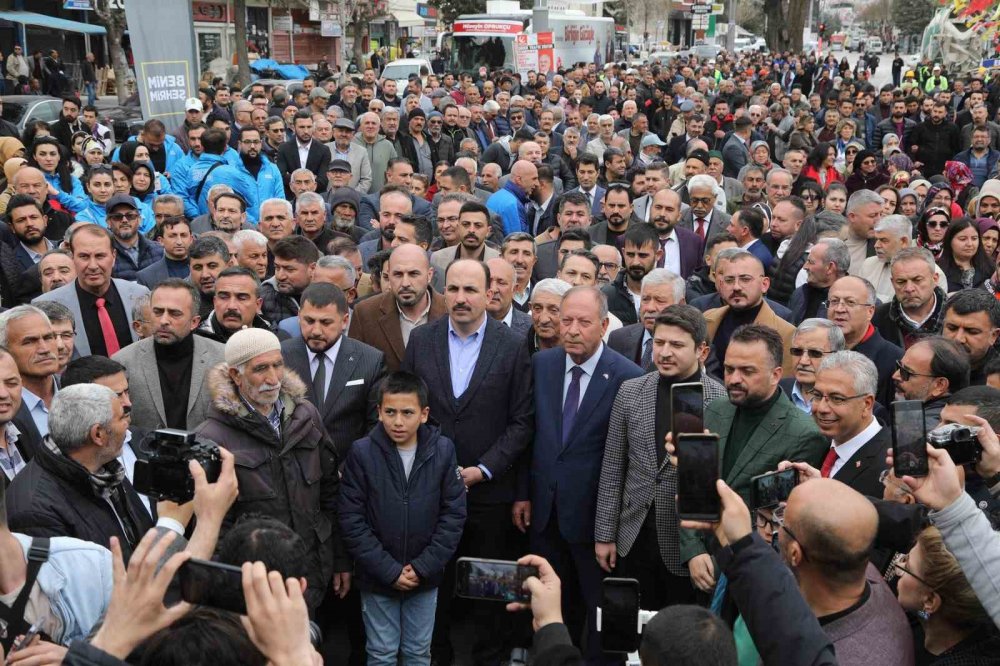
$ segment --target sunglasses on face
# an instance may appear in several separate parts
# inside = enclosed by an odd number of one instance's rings
[[[832,353],[831,352],[815,349],[796,347],[791,347],[789,351],[793,357],[799,358],[805,355],[814,360],[819,360],[825,355]]]
[[[929,220],[926,226],[929,228],[945,229],[950,225],[949,221],[945,220]]]

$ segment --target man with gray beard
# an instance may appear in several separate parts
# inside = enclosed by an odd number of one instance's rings
[[[329,220],[334,231],[348,236],[357,243],[368,232],[356,226],[355,222],[360,208],[360,196],[355,189],[347,187],[340,187],[329,191],[324,194],[327,205]],[[327,248],[320,248],[323,253],[327,253]]]

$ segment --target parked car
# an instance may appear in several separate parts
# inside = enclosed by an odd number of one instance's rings
[[[130,136],[137,135],[141,130],[145,122],[137,93],[127,98],[124,104],[101,110],[100,122],[113,130],[115,141],[121,143],[127,140]]]
[[[425,66],[428,73],[432,71],[430,61],[425,58],[404,58],[395,60],[385,65],[382,70],[380,76],[383,80],[388,79],[395,79],[397,83],[397,92],[402,95],[408,83],[410,75],[420,75],[421,68]]]
[[[2,118],[14,124],[19,132],[23,132],[27,124],[31,121],[40,120],[50,123],[57,121],[60,115],[62,106],[62,100],[56,97],[24,95],[3,95],[3,101]]]

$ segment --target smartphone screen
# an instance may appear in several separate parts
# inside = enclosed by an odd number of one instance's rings
[[[527,578],[538,575],[537,567],[523,566],[514,561],[508,561],[471,558],[460,558],[457,562],[457,595],[466,598],[502,601],[506,603],[517,602],[530,602],[530,593],[522,587]]]
[[[636,579],[614,578],[607,578],[602,583],[601,624],[601,645],[604,652],[628,653],[638,650],[640,639],[638,624],[638,617],[640,605],[639,594],[639,584]]]
[[[674,443],[680,434],[686,433],[703,434],[703,387],[700,381],[691,383],[676,384],[671,387],[671,429]]]
[[[894,473],[899,478],[905,475],[913,477],[926,476],[928,472],[927,443],[922,401],[917,400],[893,401],[893,449]]]
[[[716,520],[720,517],[721,501],[716,487],[720,466],[718,440],[717,434],[683,434],[679,436],[676,448],[678,460],[678,499],[678,514],[681,519],[704,520]]]
[[[798,480],[797,473],[793,467],[786,470],[767,473],[752,478],[751,494],[752,498],[752,510],[777,506],[782,502],[786,502],[791,492]]]
[[[246,615],[246,604],[242,586],[242,573],[241,568],[225,564],[191,558],[180,567],[177,574],[182,599],[190,603],[208,606]]]

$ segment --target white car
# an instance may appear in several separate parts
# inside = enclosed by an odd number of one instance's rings
[[[421,68],[426,67],[426,71],[429,73],[433,72],[430,61],[424,58],[406,58],[395,60],[385,65],[380,75],[382,79],[395,79],[397,82],[397,90],[398,94],[402,95],[408,83],[410,75],[415,75],[420,76]],[[425,81],[422,77],[420,81]]]
[[[881,38],[872,38],[868,40],[866,47],[866,52],[876,54],[883,54],[883,44]]]

